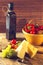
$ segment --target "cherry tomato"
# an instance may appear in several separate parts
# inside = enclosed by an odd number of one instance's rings
[[[11,44],[16,44],[16,40],[14,38],[11,42]]]
[[[18,46],[16,45],[14,45],[14,49],[17,49]]]
[[[12,44],[11,47],[12,48],[14,49],[14,44]]]

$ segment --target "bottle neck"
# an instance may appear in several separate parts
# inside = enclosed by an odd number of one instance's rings
[[[13,12],[13,10],[8,9],[8,12]]]

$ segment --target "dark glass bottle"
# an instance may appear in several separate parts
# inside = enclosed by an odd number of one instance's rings
[[[8,6],[8,12],[6,16],[6,38],[9,40],[15,39],[16,37],[16,15],[14,11],[13,12],[13,8],[14,4],[13,3],[9,3]]]

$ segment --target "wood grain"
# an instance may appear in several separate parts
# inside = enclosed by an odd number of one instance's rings
[[[0,56],[0,64],[3,65],[43,65],[43,54],[38,54],[33,58],[32,59],[28,57],[24,57],[26,58],[22,61],[24,62],[22,62],[18,59],[15,60],[13,59],[1,58]]]

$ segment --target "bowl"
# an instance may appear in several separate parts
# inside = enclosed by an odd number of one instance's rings
[[[24,29],[22,29],[23,35],[24,33],[24,38],[30,43],[34,45],[41,45],[43,42],[43,34],[30,34],[24,31]]]

